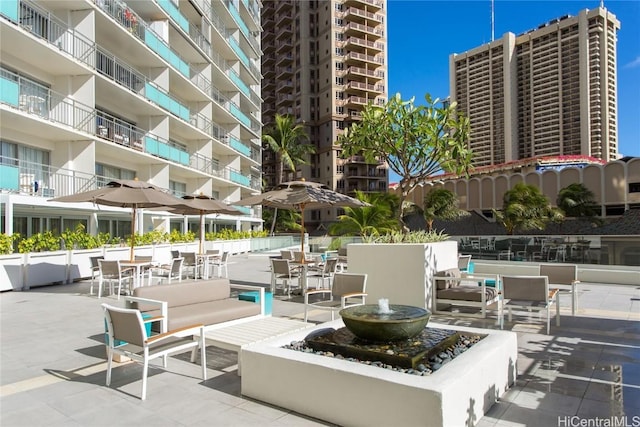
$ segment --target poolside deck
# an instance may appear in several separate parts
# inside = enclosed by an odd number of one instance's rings
[[[187,355],[171,358],[167,372],[161,369],[151,369],[146,401],[139,401],[142,367],[131,363],[118,365],[114,370],[111,388],[105,386],[106,361],[103,340],[104,327],[100,303],[104,301],[88,295],[89,281],[38,288],[26,292],[8,292],[0,294],[0,333],[1,339],[0,380],[0,422],[1,426],[72,425],[84,426],[110,425],[209,426],[213,425],[262,426],[313,426],[327,423],[242,397],[237,373],[237,357],[234,352],[208,347],[208,380],[203,382],[200,377],[199,366],[189,363]],[[584,419],[605,418],[640,415],[640,287],[599,284],[584,284],[579,291],[579,313],[571,317],[568,301],[563,301],[561,327],[552,326],[550,335],[544,335],[545,324],[542,320],[507,322],[505,328],[518,333],[519,350],[517,383],[476,425],[481,426],[557,426],[560,419],[576,416]],[[238,255],[229,262],[229,276],[234,282],[266,285],[269,281],[267,257],[259,255]],[[303,314],[301,299],[283,300],[278,295],[273,304],[274,316],[302,319]],[[439,323],[496,328],[495,320],[438,315],[431,318]],[[315,322],[328,321],[329,313],[311,313],[310,319]]]

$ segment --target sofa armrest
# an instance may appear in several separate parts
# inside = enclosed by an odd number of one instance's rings
[[[161,326],[161,332],[163,333],[167,332],[168,326],[168,321],[167,323],[168,315],[168,302],[164,301],[145,298],[140,297],[126,296],[125,299],[126,303],[133,302],[144,303],[154,305],[158,305],[160,309],[162,319],[160,320]]]
[[[246,290],[255,291],[259,292],[260,310],[260,315],[265,316],[266,309],[265,308],[265,288],[261,286],[247,285],[235,284],[231,283],[230,286],[232,288]]]

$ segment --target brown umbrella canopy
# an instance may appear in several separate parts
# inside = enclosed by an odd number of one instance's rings
[[[48,201],[73,203],[90,202],[96,204],[117,207],[132,208],[132,235],[131,242],[130,259],[134,260],[133,251],[135,230],[136,210],[140,208],[167,207],[178,205],[182,203],[182,199],[176,198],[164,190],[152,184],[143,181],[133,180],[113,180],[103,187],[98,189],[66,196],[51,199]]]
[[[340,207],[364,207],[371,206],[367,203],[343,194],[334,191],[327,186],[319,183],[303,181],[291,181],[280,184],[274,190],[240,200],[235,204],[247,206],[260,204],[264,206],[285,209],[294,209],[298,211],[302,214],[302,251],[304,251],[304,211],[306,208],[315,209],[333,206]]]
[[[183,196],[181,204],[166,209],[170,212],[185,215],[200,215],[200,236],[199,253],[202,254],[202,248],[204,237],[203,216],[207,214],[216,213],[232,215],[243,215],[244,213],[238,209],[237,209],[211,197],[202,194],[195,196],[191,195]]]

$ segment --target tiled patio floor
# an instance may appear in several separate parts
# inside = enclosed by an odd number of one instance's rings
[[[104,386],[106,364],[103,337],[104,326],[100,304],[103,300],[88,295],[89,282],[38,288],[27,292],[8,292],[0,295],[0,426],[98,426],[102,425],[169,426],[264,426],[302,426],[328,424],[242,397],[236,369],[236,354],[208,346],[208,380],[203,382],[200,377],[199,366],[189,363],[187,357],[172,358],[167,372],[159,368],[151,370],[146,402],[140,401],[141,367],[132,363],[117,365],[111,387]],[[569,418],[574,417],[573,421],[627,416],[627,422],[640,421],[640,287],[585,284],[580,288],[578,316],[570,316],[568,299],[563,302],[561,327],[552,326],[550,335],[544,335],[544,321],[535,315],[533,319],[521,318],[504,326],[518,334],[519,350],[517,383],[476,425],[483,426],[569,426]],[[269,280],[267,257],[241,254],[231,258],[228,273],[232,281],[266,285]],[[495,318],[486,320],[449,315],[432,316],[434,322],[496,329]],[[302,318],[303,308],[298,299],[287,301],[278,296],[274,302],[274,316]],[[312,313],[311,320],[317,322],[329,320],[329,314]]]

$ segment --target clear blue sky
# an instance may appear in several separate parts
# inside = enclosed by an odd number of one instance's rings
[[[387,0],[388,14],[389,97],[400,91],[403,99],[414,97],[420,103],[428,92],[435,98],[446,98],[449,94],[449,54],[461,53],[491,41],[491,0],[451,0],[447,1],[407,0]],[[621,24],[618,34],[618,100],[619,152],[624,155],[640,156],[640,0],[612,1],[605,0],[605,7],[617,17]],[[495,0],[495,39],[500,38],[505,32],[512,32],[517,35],[555,18],[568,14],[575,16],[583,9],[594,9],[600,5],[600,0],[575,0],[571,1],[543,0],[533,1]],[[390,181],[398,181],[393,173]]]

